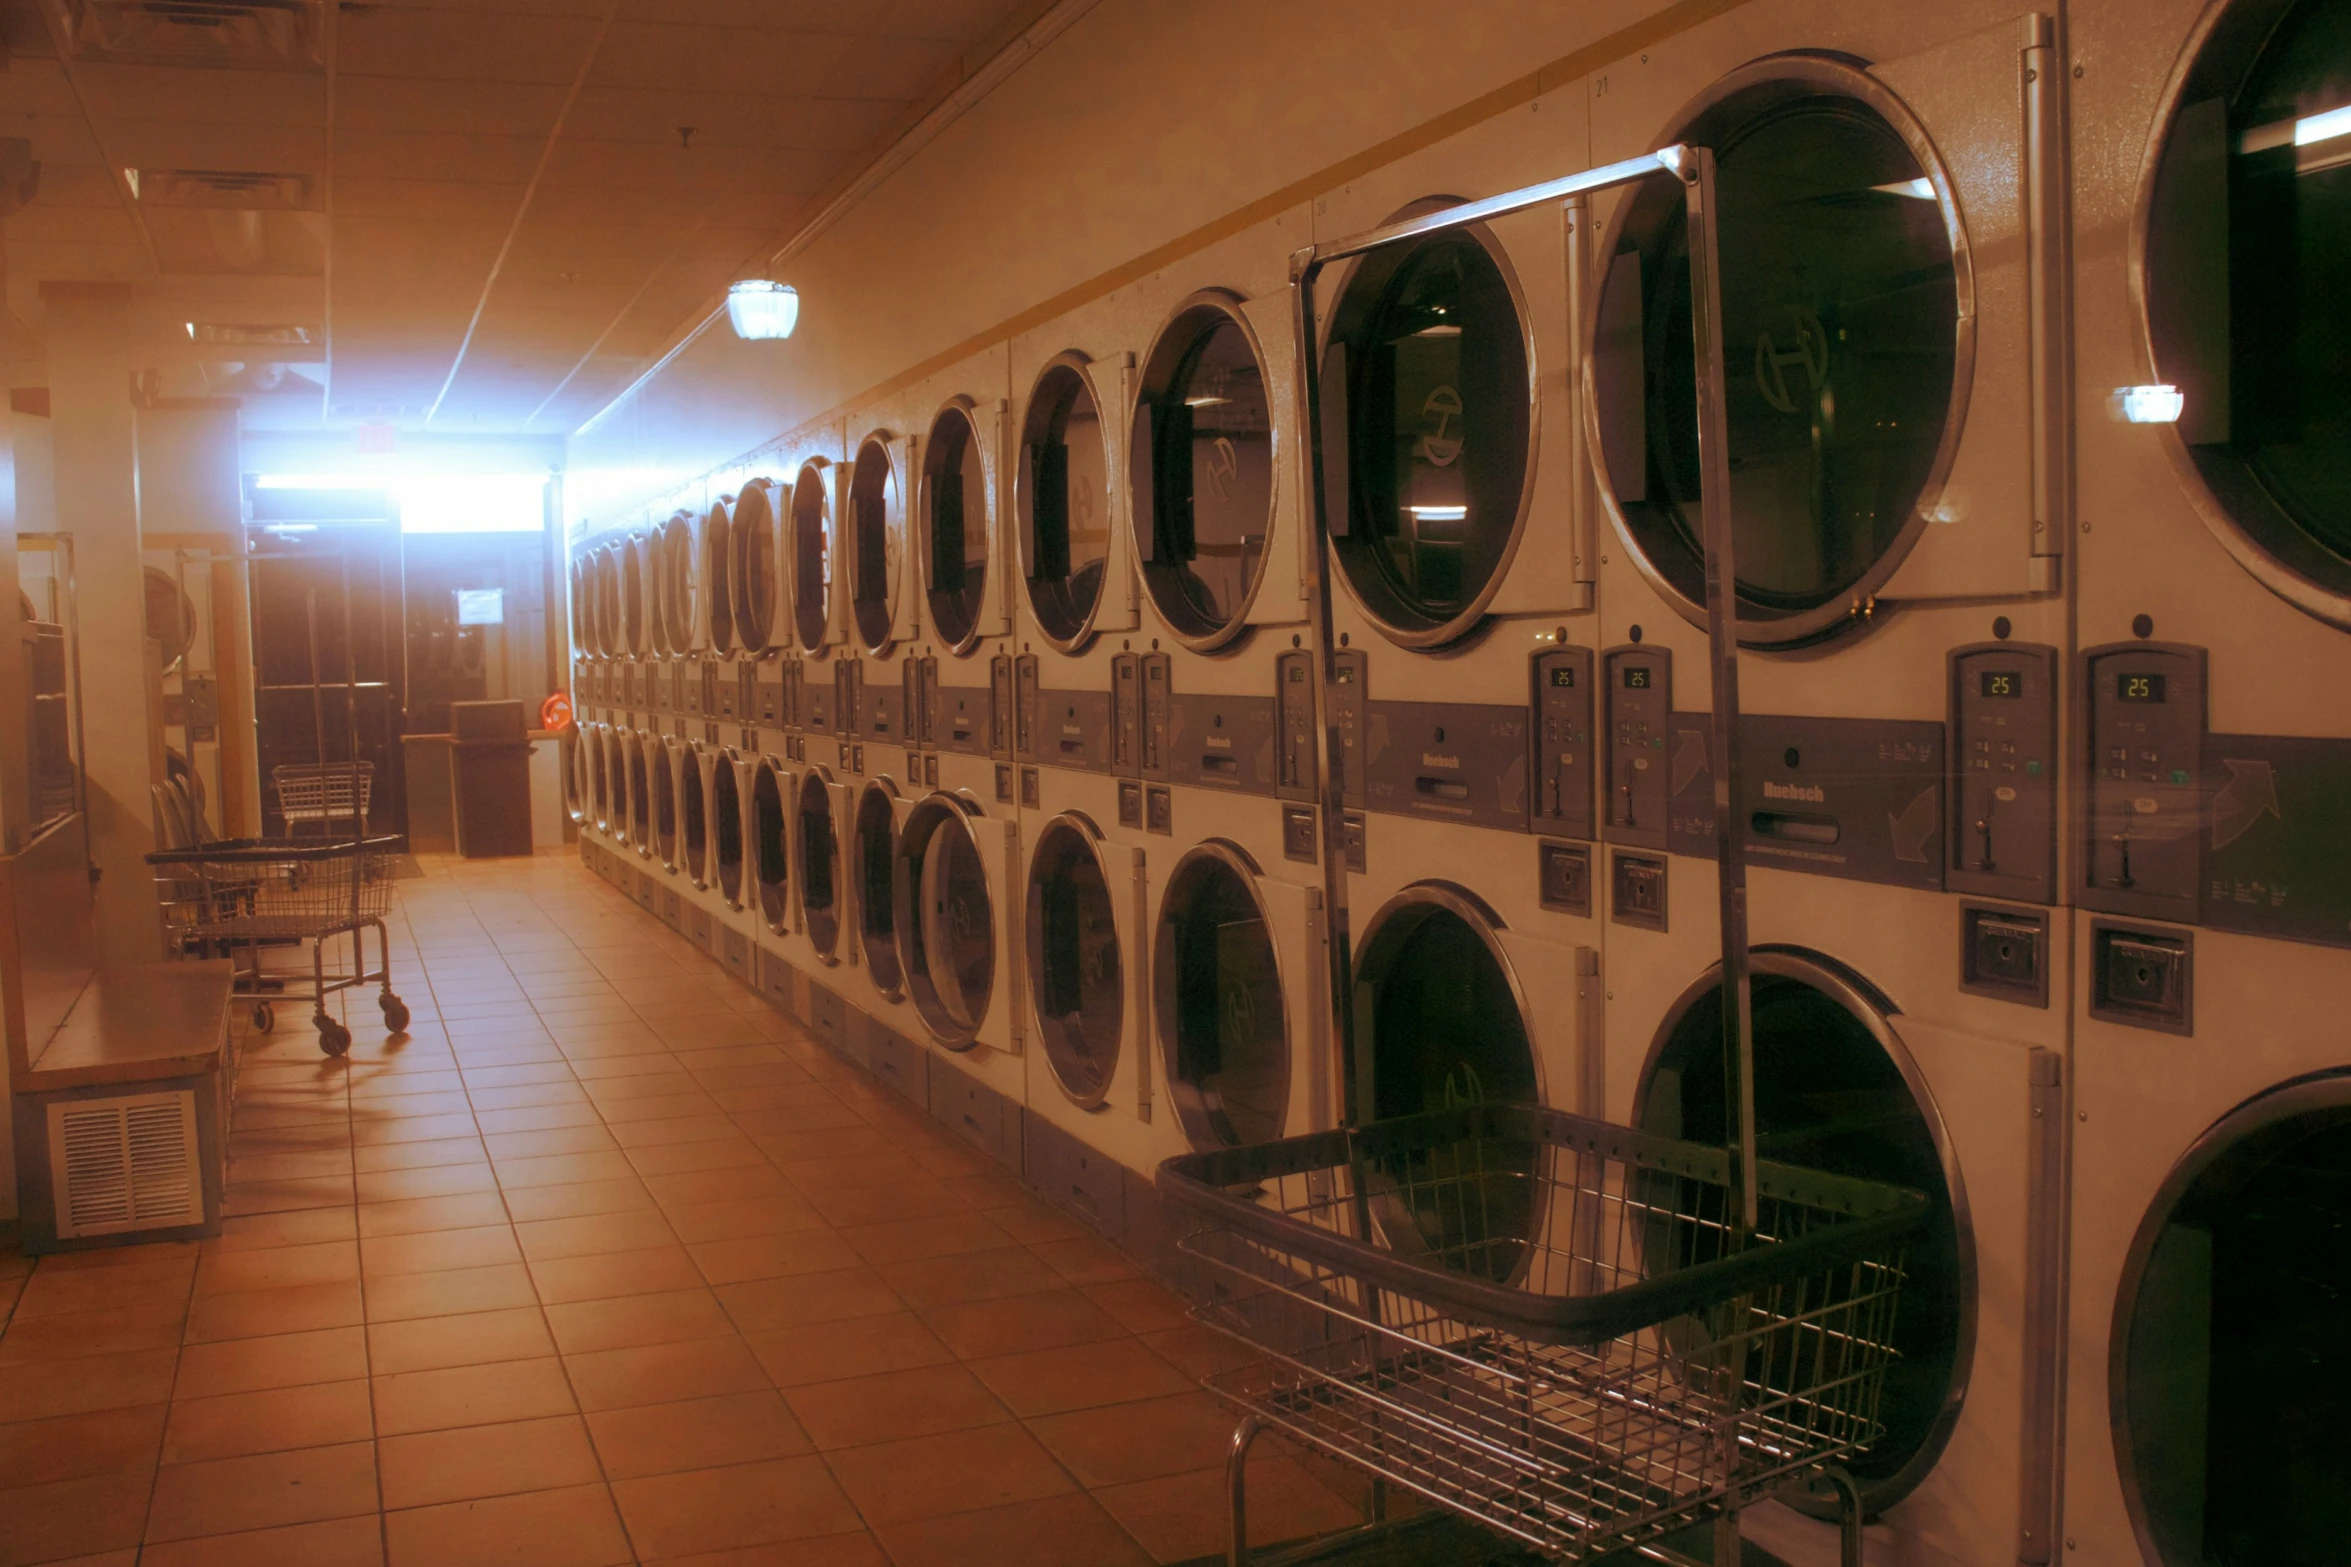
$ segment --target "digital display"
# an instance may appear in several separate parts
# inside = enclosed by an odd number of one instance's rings
[[[1575,687],[1575,669],[1571,666],[1556,666],[1549,671],[1549,685],[1554,688],[1567,689]]]
[[[1987,670],[1980,673],[1980,693],[1982,697],[1992,699],[2020,699],[2023,694],[2023,680],[2019,671]]]
[[[2116,696],[2120,702],[2160,704],[2166,701],[2166,677],[2161,674],[2123,672],[2117,676]]]
[[[1648,666],[1629,665],[1623,669],[1622,682],[1624,689],[1643,690],[1650,688],[1652,671]]]

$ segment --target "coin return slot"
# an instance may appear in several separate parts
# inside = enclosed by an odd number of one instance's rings
[[[1415,780],[1416,792],[1423,797],[1450,801],[1467,802],[1471,796],[1468,784],[1456,780],[1422,775]]]
[[[2120,1024],[2185,1035],[2192,1033],[2192,952],[2187,934],[2159,934],[2113,926],[2101,921],[2093,925],[2094,992],[2090,1010],[2091,1016]]]
[[[1203,772],[1220,776],[1238,777],[1240,773],[1239,759],[1230,755],[1218,754],[1204,754],[1200,759]]]
[[[1759,811],[1751,814],[1751,831],[1759,837],[1817,845],[1835,845],[1840,839],[1840,828],[1835,819],[1821,816]]]

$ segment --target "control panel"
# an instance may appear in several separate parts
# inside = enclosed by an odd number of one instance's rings
[[[1164,781],[1171,776],[1170,749],[1173,719],[1172,657],[1163,651],[1143,655],[1141,662],[1142,701],[1140,771],[1145,778]]]
[[[1952,890],[2043,903],[2055,902],[2058,738],[2058,650],[2044,645],[1995,642],[1957,648],[1949,656],[1948,822],[1945,829],[1946,883]]]
[[[1299,649],[1279,655],[1276,666],[1277,694],[1277,757],[1276,794],[1285,800],[1309,801],[1314,797],[1316,772],[1315,707],[1313,696],[1313,663],[1311,655]]]
[[[1172,783],[1267,795],[1275,794],[1278,774],[1276,702],[1271,696],[1189,692],[1171,698],[1167,735],[1168,778]]]
[[[940,745],[944,719],[940,664],[936,656],[925,656],[914,661],[912,692],[909,699],[919,718],[909,727],[917,742],[927,749]]]
[[[1007,654],[998,654],[991,657],[988,744],[989,754],[1000,759],[1013,755],[1016,728],[1013,659]]]
[[[2206,653],[2199,647],[2143,641],[2086,649],[2081,658],[2082,703],[2089,746],[2080,902],[2087,908],[2126,915],[2192,921],[2199,911],[2203,809],[2201,775],[2206,726]]]
[[[1115,654],[1111,661],[1111,710],[1112,770],[1123,779],[1140,776],[1142,720],[1139,657],[1131,652]],[[1136,790],[1134,822],[1121,824],[1139,826],[1141,821],[1141,796]]]
[[[1532,660],[1531,729],[1533,752],[1530,820],[1533,831],[1589,841],[1593,834],[1593,655],[1589,649],[1564,647],[1536,654]]]
[[[1672,696],[1671,654],[1666,649],[1632,645],[1608,650],[1602,660],[1606,722],[1606,761],[1603,775],[1605,835],[1610,842],[1655,849],[1666,848],[1673,791],[1667,762]]]
[[[1013,660],[1013,745],[1016,756],[1023,762],[1037,762],[1040,739],[1038,730],[1041,695],[1041,673],[1037,655],[1024,653]]]
[[[833,715],[835,732],[844,738],[853,737],[858,733],[863,714],[862,664],[856,659],[843,659],[836,663],[834,669],[834,698]]]

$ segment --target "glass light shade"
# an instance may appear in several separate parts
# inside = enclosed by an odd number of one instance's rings
[[[2184,395],[2177,387],[2164,384],[2125,387],[2119,392],[2126,421],[2137,424],[2177,423],[2184,411]]]
[[[738,337],[745,339],[787,339],[795,329],[798,313],[798,298],[795,288],[768,280],[754,279],[735,282],[729,289],[727,307],[731,324]]]

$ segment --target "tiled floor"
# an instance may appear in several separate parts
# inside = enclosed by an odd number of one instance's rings
[[[1222,1550],[1221,1459],[1232,1421],[1191,1379],[1209,1347],[1169,1294],[790,1024],[567,857],[478,865],[435,861],[403,887],[393,961],[415,1019],[406,1038],[388,1040],[367,997],[354,997],[349,1060],[325,1060],[294,1006],[275,1035],[245,1037],[225,1232],[215,1241],[0,1262],[0,1567],[43,1562],[585,1567],[618,1562],[1079,1566],[1179,1561]],[[1262,1443],[1251,1479],[1253,1533],[1278,1539],[1354,1523],[1356,1511],[1301,1463]]]

